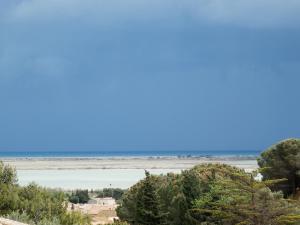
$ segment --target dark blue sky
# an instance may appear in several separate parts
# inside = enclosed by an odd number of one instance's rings
[[[202,0],[125,0],[10,0],[0,0],[0,151],[19,150],[190,150],[261,150],[282,139],[300,136],[300,2],[291,0],[236,1]]]

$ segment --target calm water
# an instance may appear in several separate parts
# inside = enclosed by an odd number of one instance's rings
[[[138,150],[134,151],[0,151],[0,157],[115,157],[120,156],[124,157],[137,156],[255,156],[259,155],[260,151],[254,150],[243,150],[241,151],[237,150],[219,151],[215,150],[205,151],[185,151],[187,150],[182,151],[176,150],[178,151],[171,151],[167,150],[163,151],[141,151]]]
[[[128,188],[140,180],[144,178],[144,169],[107,169],[109,170],[101,169],[91,169],[89,170],[22,170],[18,171],[19,184],[26,185],[33,181],[37,183],[42,186],[53,188],[74,189],[100,189],[109,187]],[[165,174],[169,172],[180,172],[180,170],[164,169],[149,169],[150,173],[155,174]]]
[[[140,169],[89,169],[67,170],[54,170],[45,169],[41,170],[17,170],[19,182],[22,185],[26,185],[33,181],[42,186],[54,188],[73,189],[100,189],[110,187],[128,188],[144,177],[144,170]],[[120,157],[167,156],[248,156],[255,156],[259,155],[259,151],[251,150],[243,151],[54,151],[50,152],[38,151],[0,151],[0,157],[12,157],[16,158],[19,157]],[[165,174],[169,172],[180,172],[179,170],[165,169],[153,169],[149,171],[154,174]]]

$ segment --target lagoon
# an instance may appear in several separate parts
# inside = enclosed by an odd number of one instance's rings
[[[51,188],[74,189],[99,189],[112,187],[117,188],[128,188],[133,185],[137,182],[144,177],[144,169],[78,169],[76,170],[21,170],[17,171],[20,185],[27,185],[33,181],[39,185]],[[149,169],[150,173],[155,174],[165,174],[169,172],[181,172],[177,169]]]

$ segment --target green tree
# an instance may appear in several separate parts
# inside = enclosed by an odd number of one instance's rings
[[[144,180],[139,182],[131,188],[124,195],[122,199],[122,204],[117,208],[117,213],[121,220],[125,221],[132,225],[138,225],[151,224],[145,217],[144,211],[153,213],[154,211],[163,216],[162,222],[169,225],[238,225],[272,225],[297,224],[300,218],[297,203],[291,200],[285,199],[280,192],[272,192],[269,187],[276,185],[280,180],[268,180],[262,181],[255,179],[257,173],[247,173],[243,170],[228,165],[218,164],[202,164],[178,174],[170,174],[162,176],[151,176],[148,174]],[[152,191],[146,191],[145,186],[150,186]],[[151,193],[157,193],[158,196],[154,197]],[[144,195],[150,200],[145,201]]]
[[[4,165],[0,160],[0,215],[26,222],[29,224],[40,225],[89,225],[90,221],[88,217],[77,212],[75,213],[68,213],[66,209],[66,201],[64,193],[40,187],[33,183],[24,187],[20,187],[17,183],[17,178],[15,169],[14,169],[8,165]]]
[[[18,199],[19,201],[18,194],[18,189],[16,185],[17,179],[16,173],[15,169],[8,165],[4,165],[0,160],[0,215],[4,215],[10,213],[18,208]]]
[[[190,209],[192,206],[194,200],[200,196],[202,192],[203,186],[200,185],[201,180],[200,179],[198,171],[195,169],[191,169],[193,170],[188,170],[182,171],[182,181],[181,179],[182,185],[182,192],[184,196],[186,201],[186,205],[187,209]]]
[[[125,221],[132,225],[140,225],[139,220],[139,218],[141,214],[141,212],[137,212],[140,210],[142,194],[144,190],[146,179],[140,181],[136,184],[131,187],[122,197],[119,207],[116,209],[118,217],[122,220],[120,221]],[[155,189],[156,201],[158,201],[159,205],[158,207],[161,208],[161,199],[159,196],[159,187],[163,186],[164,180],[162,179],[166,176],[154,176],[152,175],[147,177],[147,182],[150,182],[153,189]],[[160,214],[162,211],[164,210],[160,210]]]
[[[145,171],[146,178],[145,179],[142,187],[139,191],[138,193],[138,197],[136,205],[137,209],[137,214],[136,218],[139,225],[159,225],[164,224],[163,219],[163,215],[160,209],[160,204],[159,197],[157,193],[157,190],[152,180],[149,172]]]
[[[275,181],[269,181],[261,182],[254,179],[254,174],[248,174],[244,172],[233,173],[231,179],[226,178],[221,179],[217,179],[210,183],[210,190],[198,199],[194,201],[194,207],[190,212],[191,216],[194,218],[195,224],[218,224],[231,225],[235,224],[252,225],[268,225],[291,224],[298,224],[300,221],[300,216],[296,210],[297,208],[294,203],[283,198],[283,195],[279,192],[272,192],[267,186],[274,185]]]
[[[3,184],[12,185],[16,185],[17,181],[17,179],[16,170],[10,166],[8,165],[4,165],[4,164],[1,160],[0,163],[0,183]]]
[[[160,207],[162,212],[166,217],[167,224],[178,225],[182,225],[184,220],[184,215],[186,211],[187,208],[186,199],[182,192],[182,184],[181,186],[182,181],[182,177],[180,174],[168,173],[168,174],[164,176],[160,176],[158,180],[157,181],[157,186],[161,207]]]
[[[131,224],[134,225],[138,224],[137,223],[137,208],[136,203],[138,198],[138,194],[140,189],[142,186],[143,181],[139,181],[138,183],[134,185],[123,195],[121,205],[117,207],[116,211],[118,216],[121,220],[126,221]]]
[[[79,198],[77,195],[72,195],[69,197],[69,201],[74,204],[76,204],[80,203]]]
[[[286,178],[286,182],[281,182],[274,186],[274,190],[282,190],[285,195],[296,194],[297,189],[300,185],[300,139],[289,139],[281,142],[271,147],[262,153],[258,160],[258,164],[261,169],[261,173],[263,177],[263,180],[278,179]]]
[[[69,198],[69,201],[72,203],[76,204],[79,203],[86,203],[90,200],[88,190],[76,190],[74,194],[73,192]]]
[[[30,217],[36,224],[44,219],[50,220],[54,217],[63,215],[66,211],[65,203],[65,199],[63,193],[49,190],[40,187],[33,183],[21,189],[19,195],[20,200],[19,205],[19,212],[26,212]]]
[[[125,192],[125,190],[118,188],[104,188],[103,190],[99,191],[97,191],[97,197],[101,198],[104,197],[112,197],[116,200],[117,200],[121,199],[123,195]]]

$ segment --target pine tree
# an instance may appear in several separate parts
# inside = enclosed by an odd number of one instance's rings
[[[136,216],[137,220],[137,224],[142,225],[159,225],[164,224],[163,219],[164,216],[160,209],[160,205],[159,198],[157,191],[154,184],[148,171],[145,171],[146,178],[145,179],[142,188],[139,190],[137,202],[137,214]]]
[[[206,222],[208,224],[217,224],[230,225],[234,224],[245,225],[268,225],[291,224],[299,224],[300,218],[295,209],[297,207],[290,201],[286,200],[280,192],[271,192],[268,186],[273,185],[279,181],[265,181],[261,182],[254,179],[255,174],[237,173],[232,174],[232,179],[222,179],[216,180],[210,184],[210,191],[206,193],[197,200],[195,202],[194,208],[189,212],[196,221]]]
[[[286,178],[285,182],[279,183],[272,188],[275,190],[282,190],[286,197],[292,194],[296,195],[298,187],[300,189],[300,139],[289,139],[280,142],[262,153],[258,160],[258,164],[262,170],[260,171],[263,176],[263,180],[277,179],[281,179]]]

